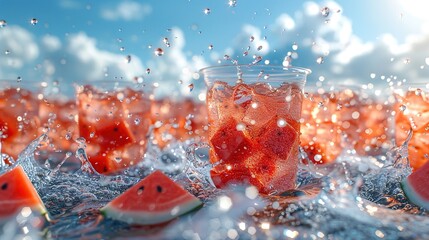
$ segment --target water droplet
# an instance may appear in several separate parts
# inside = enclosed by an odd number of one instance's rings
[[[120,157],[116,157],[114,158],[115,162],[120,163],[122,160],[122,158]]]
[[[321,154],[317,154],[314,156],[314,160],[318,162],[322,160],[322,155]]]
[[[248,55],[248,51],[244,51],[243,54],[243,56],[247,56]]]
[[[328,17],[330,13],[330,9],[328,7],[324,7],[321,9],[321,13],[323,17]]]
[[[4,54],[5,52],[5,56],[6,55],[10,54],[10,50],[5,50]]]
[[[22,81],[22,77],[18,76],[17,78],[17,82],[21,82]]]
[[[319,65],[320,64],[324,63],[324,58],[321,56],[317,58],[316,61]]]
[[[239,131],[244,131],[246,127],[246,125],[242,123],[238,123],[236,126],[236,130]]]
[[[399,110],[403,112],[405,111],[407,107],[404,105],[400,105]]]
[[[134,121],[135,126],[136,125],[139,125],[141,121],[139,118],[136,118]]]
[[[290,56],[286,56],[283,61],[282,65],[286,67],[291,66],[292,64],[292,58]]]
[[[90,132],[90,138],[93,138],[95,136],[95,132]]]
[[[203,13],[207,15],[211,13],[211,12],[210,8],[206,8],[202,11],[205,12]]]
[[[86,139],[82,137],[80,137],[75,140],[79,145],[85,145],[86,143]]]
[[[38,23],[38,19],[34,18],[33,17],[30,21],[30,22],[32,25],[36,25]]]
[[[131,55],[127,55],[125,58],[126,63],[130,63],[131,61]]]
[[[122,53],[125,49],[125,47],[120,47],[120,50]]]
[[[252,42],[253,42],[255,38],[253,37],[255,36],[250,36],[249,41]]]
[[[422,89],[418,88],[415,90],[415,95],[418,96],[420,96],[422,93]]]
[[[270,78],[269,74],[266,74],[264,77],[265,80],[268,80]]]
[[[281,128],[285,127],[287,123],[285,120],[280,118],[280,119],[277,120],[277,126]]]
[[[257,51],[263,50],[262,49],[263,47],[262,46],[258,46]]]
[[[409,64],[411,62],[410,58],[405,58],[403,62],[405,63],[403,64]]]
[[[230,58],[230,56],[226,54],[225,53],[224,58],[225,60],[229,60]]]
[[[264,70],[261,70],[258,75],[258,78],[262,77],[263,73],[264,75]]]
[[[0,28],[3,28],[7,26],[7,24],[6,20],[0,20]]]
[[[228,3],[229,6],[231,7],[235,7],[237,3],[237,1],[235,0],[229,0]]]
[[[157,48],[154,52],[155,55],[157,56],[161,56],[165,53],[164,52],[162,48]]]
[[[194,84],[189,84],[188,87],[190,91],[191,93],[194,88]]]
[[[295,52],[298,48],[298,44],[297,43],[293,43],[292,48]]]
[[[67,132],[65,136],[66,141],[67,140],[69,140],[73,137],[72,136],[70,132]]]
[[[213,45],[211,43],[208,47],[209,50],[212,50],[213,49]]]
[[[164,38],[163,41],[166,46],[169,47],[171,46],[169,42],[168,38]]]
[[[146,71],[147,74],[150,74],[151,73],[151,69],[149,68],[147,68]]]
[[[253,60],[252,64],[255,64],[261,61],[262,60],[262,56],[254,56],[254,62]]]

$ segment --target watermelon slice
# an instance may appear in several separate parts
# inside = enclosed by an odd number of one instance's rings
[[[197,198],[182,188],[181,186],[174,182],[160,171],[155,171],[132,187],[114,199],[100,210],[106,217],[126,222],[131,224],[146,225],[152,225],[167,222],[202,205],[202,202]]]
[[[429,188],[427,184],[429,181],[429,162],[426,162],[423,166],[414,172],[401,182],[401,186],[405,194],[409,201],[419,206],[429,210]]]
[[[6,169],[4,173],[0,177],[0,221],[8,218],[15,215],[16,213],[24,207],[29,207],[34,210],[37,211],[43,215],[47,213],[46,209],[42,201],[27,175],[25,173],[23,169],[20,165],[15,164],[15,166],[12,165],[10,168]]]

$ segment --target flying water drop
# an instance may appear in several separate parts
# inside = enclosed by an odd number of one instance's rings
[[[298,44],[297,43],[293,43],[292,48],[295,52],[298,48]]]
[[[0,28],[3,28],[7,26],[7,24],[6,20],[0,20]]]
[[[330,13],[330,9],[328,7],[324,7],[321,9],[321,13],[323,17],[328,17]]]
[[[237,1],[235,0],[229,0],[228,3],[229,6],[231,7],[235,7],[237,3]]]
[[[125,58],[126,63],[130,63],[131,61],[131,55],[127,55]]]
[[[164,55],[164,52],[162,48],[157,48],[154,52],[154,53],[156,56],[160,56]]]
[[[38,19],[34,18],[33,17],[30,21],[31,25],[36,25],[38,23]]]
[[[189,84],[188,87],[190,91],[191,93],[194,88],[194,84]]]
[[[324,58],[321,56],[317,58],[316,61],[319,65],[320,64],[324,63]]]

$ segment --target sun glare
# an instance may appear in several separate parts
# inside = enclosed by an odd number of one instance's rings
[[[418,18],[422,20],[429,21],[429,1],[423,0],[398,0],[398,2],[400,6],[402,11],[400,12],[405,16],[412,16]]]

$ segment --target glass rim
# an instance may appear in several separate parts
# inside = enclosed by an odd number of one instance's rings
[[[225,65],[220,65],[210,66],[202,68],[197,72],[199,72],[203,74],[207,73],[211,71],[218,71],[224,69],[240,68],[241,70],[246,69],[256,69],[260,70],[265,69],[269,69],[278,70],[283,69],[294,70],[296,71],[286,72],[281,73],[285,75],[292,74],[296,74],[296,73],[308,75],[312,73],[311,69],[301,67],[293,66],[273,65],[267,64],[269,65],[265,65],[243,64],[223,64]]]

